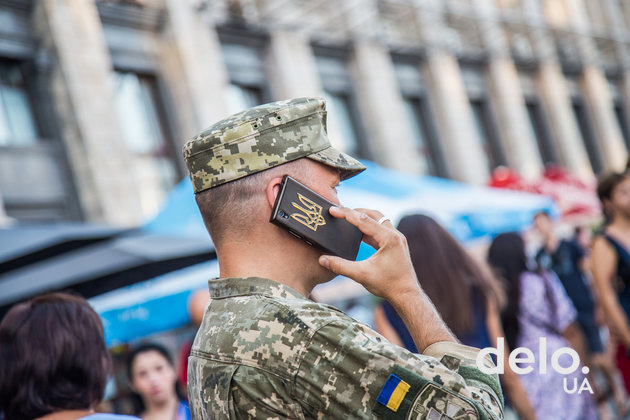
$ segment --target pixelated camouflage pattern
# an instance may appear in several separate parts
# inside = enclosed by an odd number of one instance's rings
[[[262,105],[242,111],[218,122],[201,132],[185,144],[183,152],[195,193],[202,191],[299,158],[306,157],[339,169],[342,181],[366,169],[360,162],[348,155],[335,149],[330,145],[326,129],[326,118],[325,101],[320,98],[297,98]]]
[[[264,278],[234,278],[210,281],[211,299],[193,345],[189,361],[188,382],[191,412],[194,419],[245,418],[256,419],[355,418],[366,419],[379,418],[374,409],[378,395],[395,366],[403,367],[429,384],[419,392],[405,397],[414,399],[408,412],[397,412],[393,418],[428,418],[429,412],[458,413],[466,419],[501,419],[503,415],[502,395],[497,395],[492,389],[500,389],[496,375],[481,381],[460,375],[456,370],[462,365],[475,366],[475,361],[457,357],[457,353],[474,354],[471,348],[447,342],[448,355],[442,354],[443,364],[435,357],[413,354],[389,342],[366,325],[359,323],[333,307],[312,302],[288,287]]]

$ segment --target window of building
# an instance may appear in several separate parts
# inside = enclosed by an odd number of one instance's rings
[[[255,46],[228,42],[222,42],[222,50],[230,81],[226,93],[226,100],[229,113],[235,113],[268,101],[269,100],[267,80],[264,67],[263,60],[260,53],[260,48],[256,48]]]
[[[80,210],[70,176],[63,144],[57,136],[53,103],[49,96],[50,92],[44,86],[43,75],[36,66],[27,65],[25,61],[17,61],[0,59],[0,193],[6,213],[20,222],[50,222],[80,218]]]
[[[624,105],[619,101],[614,102],[614,112],[622,134],[627,150],[630,151],[630,130],[628,126],[628,121],[627,116]]]
[[[557,163],[558,161],[555,151],[550,139],[544,117],[544,113],[538,101],[532,98],[526,98],[526,107],[531,127],[536,138],[538,148],[541,159],[544,164]]]
[[[166,195],[174,185],[177,179],[177,171],[173,158],[172,147],[165,134],[167,130],[164,125],[157,90],[155,77],[129,72],[122,72],[116,71],[116,104],[125,143],[131,154],[143,212],[147,216],[158,211]]]
[[[572,104],[572,109],[584,144],[593,170],[596,174],[601,172],[603,168],[603,162],[597,146],[587,109],[583,101],[578,98],[574,98]]]
[[[0,145],[11,146],[28,145],[36,143],[38,136],[38,132],[32,107],[29,98],[24,78],[19,64],[10,62],[0,62]]]
[[[323,95],[326,102],[328,117],[327,124],[327,128],[331,142],[335,147],[352,155],[357,153],[357,147],[358,143],[348,96],[342,93],[324,91]]]
[[[598,145],[591,118],[578,78],[578,73],[569,72],[565,71],[565,82],[571,98],[572,108],[576,124],[589,159],[593,172],[597,174],[602,170],[604,166],[601,154]]]
[[[235,113],[245,109],[250,108],[263,103],[261,90],[255,87],[250,87],[244,86],[234,83],[230,83],[227,88],[226,97],[228,109],[229,113]]]
[[[482,149],[485,155],[486,166],[491,170],[502,164],[501,161],[497,156],[498,154],[493,146],[491,139],[492,135],[490,125],[490,119],[487,107],[484,101],[477,99],[470,100],[470,104],[473,116],[473,120],[478,139],[480,140]]]
[[[423,112],[423,104],[419,98],[404,98],[405,111],[408,117],[416,146],[420,153],[420,160],[421,172],[425,174],[435,175],[439,175],[434,156],[436,155],[434,151],[428,126],[426,119],[426,112]]]
[[[354,101],[354,95],[352,85],[344,57],[338,56],[316,55],[316,61],[323,89],[323,95],[327,103],[327,128],[330,141],[333,146],[349,154],[362,158],[369,158],[366,145],[360,141],[358,117]]]
[[[540,102],[536,86],[534,74],[530,71],[521,69],[518,73],[521,88],[525,101],[529,122],[536,140],[540,157],[543,164],[554,163],[558,163],[559,159],[549,133],[549,128],[544,111]]]
[[[625,144],[628,151],[630,151],[630,129],[626,111],[626,107],[622,98],[619,87],[620,81],[615,79],[609,79],[608,82],[613,103],[613,108],[617,122],[619,126]]]
[[[405,110],[419,155],[421,160],[420,167],[422,173],[447,177],[446,171],[442,161],[436,132],[431,115],[428,97],[423,79],[420,71],[418,58],[405,56],[393,56],[394,67],[398,85],[403,97]]]
[[[472,113],[477,136],[481,143],[480,145],[485,154],[486,158],[487,167],[491,170],[500,165],[505,165],[505,160],[500,146],[498,140],[489,102],[483,68],[476,65],[462,65],[461,71],[464,84],[469,101]]]

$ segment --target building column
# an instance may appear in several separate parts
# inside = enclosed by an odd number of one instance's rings
[[[625,166],[628,155],[619,124],[614,113],[614,107],[609,85],[607,80],[601,69],[594,66],[588,66],[583,69],[582,82],[584,91],[592,116],[597,139],[605,170],[614,170],[621,171]]]
[[[571,19],[572,26],[577,30],[580,51],[584,64],[581,81],[583,89],[594,125],[598,146],[602,157],[605,170],[621,170],[625,165],[628,156],[621,131],[615,116],[613,103],[608,82],[601,68],[599,54],[592,38],[580,34],[589,32],[589,21],[583,0],[565,0]]]
[[[393,62],[387,48],[379,41],[382,37],[376,0],[362,1],[343,2],[342,11],[346,19],[347,26],[352,33],[355,42],[349,67],[353,77],[358,106],[362,116],[371,149],[377,162],[393,169],[411,173],[421,173],[421,156],[414,139],[411,124],[405,110],[402,94],[398,85]]]
[[[488,65],[489,87],[493,109],[499,131],[499,138],[509,167],[513,168],[526,179],[533,179],[538,177],[542,170],[542,161],[535,136],[530,122],[516,67],[509,55],[509,47],[502,28],[498,23],[498,12],[493,0],[475,0],[476,10],[480,17],[481,32],[486,49],[489,53],[490,57]]]
[[[269,47],[266,60],[271,90],[275,99],[280,100],[305,96],[321,96],[322,89],[314,56],[308,39],[300,32],[277,31],[271,34]]]
[[[192,136],[204,128],[228,115],[225,92],[229,81],[218,36],[212,25],[196,7],[197,2],[193,0],[161,0],[166,11],[165,27],[162,38],[163,46],[160,50],[160,65],[173,97],[173,102],[182,108],[176,114],[178,137],[181,147]]]
[[[452,178],[469,183],[482,184],[487,182],[490,174],[485,162],[486,158],[476,129],[472,112],[457,59],[451,54],[443,36],[442,2],[438,0],[415,0],[416,12],[423,43],[428,48],[424,69],[431,101],[434,107],[439,137],[441,141],[448,173]]]
[[[35,28],[43,42],[41,48],[52,51],[51,85],[61,132],[70,163],[83,212],[88,220],[108,223],[121,226],[134,226],[141,222],[142,214],[128,152],[124,143],[117,116],[115,112],[114,83],[111,60],[107,49],[102,26],[95,3],[82,0],[44,0],[35,2],[34,17]]]
[[[421,160],[417,146],[414,142],[414,136],[404,106],[402,95],[396,79],[395,72],[389,53],[383,45],[376,41],[370,41],[365,40],[357,43],[354,48],[354,53],[350,67],[356,83],[357,102],[360,109],[369,139],[371,148],[378,163],[402,171],[412,173],[420,173],[420,166]]]
[[[540,64],[537,77],[537,83],[541,97],[543,107],[550,123],[551,133],[556,149],[564,166],[581,178],[588,179],[592,178],[593,172],[582,138],[573,113],[570,94],[566,85],[566,81],[558,63],[548,61]]]
[[[536,82],[542,105],[549,122],[553,143],[562,164],[573,173],[584,179],[591,179],[593,174],[590,162],[576,121],[573,113],[570,95],[554,49],[555,42],[545,30],[544,16],[538,0],[524,0],[524,7],[525,15],[531,22],[533,42],[532,46],[539,63]]]
[[[622,70],[621,78],[619,87],[621,96],[626,112],[630,109],[630,53],[627,49],[625,44],[619,41],[615,41],[615,54]],[[611,34],[618,39],[627,39],[630,35],[630,31],[628,31],[619,2],[615,0],[605,0],[604,5],[607,19],[611,24]],[[612,168],[618,170],[620,168]],[[628,153],[628,148],[625,152]]]

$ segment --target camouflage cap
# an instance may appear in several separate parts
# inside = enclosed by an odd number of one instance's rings
[[[309,158],[340,170],[341,181],[362,172],[366,168],[357,160],[331,146],[327,135],[325,101],[320,98],[297,98],[262,105],[237,113],[212,125],[188,141],[182,151],[190,174],[195,194],[200,192],[255,173],[304,157]]]

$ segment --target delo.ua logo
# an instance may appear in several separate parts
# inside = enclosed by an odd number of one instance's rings
[[[576,372],[580,365],[580,357],[574,349],[567,347],[561,347],[553,352],[550,362],[552,370],[566,377],[563,380],[563,388],[565,392],[571,394],[576,393],[580,394],[585,391],[594,394],[587,377],[583,379],[581,384],[578,390],[578,378],[573,375],[573,385],[570,389],[570,376]],[[534,371],[534,365],[538,362],[538,373],[544,375],[548,373],[547,358],[548,353],[546,336],[539,339],[539,360],[537,362],[534,354],[531,349],[524,347],[518,347],[511,351],[508,358],[509,367],[514,372],[518,374],[528,374]],[[502,336],[497,339],[497,348],[491,347],[482,349],[478,354],[476,360],[479,370],[487,374],[503,374],[505,370],[504,362],[505,358],[505,340]],[[497,357],[497,366],[490,368],[483,363],[483,359],[493,354]],[[563,366],[560,362],[560,358],[564,355],[568,356],[572,362],[567,366]],[[583,365],[581,372],[585,375],[589,373],[589,368]]]

